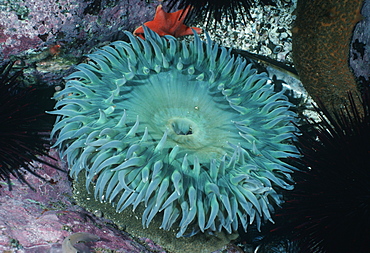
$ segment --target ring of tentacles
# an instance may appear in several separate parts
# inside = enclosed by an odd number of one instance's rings
[[[69,76],[65,88],[56,95],[56,110],[50,113],[59,115],[51,135],[56,138],[55,146],[59,148],[61,157],[66,157],[70,170],[70,175],[77,180],[82,176],[86,178],[86,187],[93,183],[95,199],[111,203],[118,213],[130,206],[134,208],[143,205],[142,224],[146,228],[156,215],[162,219],[162,229],[177,228],[177,236],[181,236],[190,231],[219,231],[223,229],[230,233],[236,230],[241,226],[245,229],[254,222],[259,226],[265,220],[270,220],[275,205],[282,203],[282,197],[278,189],[293,189],[291,175],[294,168],[285,162],[284,158],[297,156],[297,149],[292,143],[296,115],[291,109],[292,105],[282,91],[276,93],[266,73],[258,73],[252,63],[239,57],[233,57],[228,49],[219,46],[206,35],[206,41],[202,41],[196,33],[193,42],[179,41],[170,36],[160,37],[145,27],[145,40],[137,38],[127,31],[130,42],[116,41],[88,56],[88,62],[77,65],[77,71]]]

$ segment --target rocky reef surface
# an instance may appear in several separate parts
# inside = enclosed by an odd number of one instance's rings
[[[79,232],[85,232],[99,237],[100,240],[79,246],[82,252],[166,252],[161,247],[156,245],[150,240],[146,238],[133,238],[128,234],[116,227],[106,219],[97,214],[96,215],[89,213],[75,203],[72,197],[72,192],[71,183],[66,173],[40,163],[34,163],[35,171],[46,180],[43,180],[29,173],[25,175],[25,179],[34,189],[26,185],[21,183],[17,179],[12,180],[12,190],[10,191],[5,183],[1,181],[0,204],[0,252],[7,252],[27,253],[38,252],[49,252],[53,253],[62,252],[62,245],[63,241],[66,237]],[[53,160],[50,158],[44,158],[50,163],[60,168],[65,168],[65,164],[59,160]],[[51,150],[50,155],[57,159],[57,151]]]

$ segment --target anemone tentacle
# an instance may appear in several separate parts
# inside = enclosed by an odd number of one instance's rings
[[[76,180],[84,170],[86,179],[86,187],[94,183],[94,196],[102,201],[109,202],[120,212],[130,206],[143,205],[142,224],[146,228],[158,213],[163,213],[162,228],[167,230],[174,226],[179,226],[177,236],[182,236],[190,228],[196,228],[203,232],[207,230],[217,231],[224,229],[230,233],[236,230],[240,224],[245,228],[255,221],[259,227],[263,220],[270,220],[275,205],[282,204],[282,199],[276,188],[293,189],[291,175],[294,168],[281,159],[298,156],[298,152],[292,142],[296,115],[290,110],[292,106],[282,92],[275,93],[266,73],[258,73],[251,63],[241,58],[231,56],[230,51],[212,42],[208,35],[206,41],[202,41],[196,33],[193,43],[180,42],[170,36],[160,37],[145,27],[145,41],[126,32],[131,42],[117,41],[89,55],[89,63],[77,65],[78,71],[69,76],[65,89],[57,95],[56,110],[50,113],[60,115],[52,134],[58,137],[55,145],[60,149],[61,157],[65,156],[70,167],[70,175]]]

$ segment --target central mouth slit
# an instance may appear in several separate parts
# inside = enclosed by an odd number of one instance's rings
[[[192,124],[194,123],[187,119],[175,119],[172,123],[171,125],[174,132],[175,133],[178,135],[192,135],[193,133],[193,127]]]

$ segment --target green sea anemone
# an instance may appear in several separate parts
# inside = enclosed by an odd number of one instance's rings
[[[276,188],[293,189],[291,175],[294,168],[280,159],[297,156],[297,150],[291,143],[295,129],[292,123],[296,115],[289,109],[292,105],[281,92],[276,93],[266,74],[257,72],[250,63],[238,57],[231,57],[230,51],[212,42],[208,35],[205,43],[196,34],[193,42],[181,42],[170,36],[160,37],[145,27],[145,40],[139,39],[127,32],[130,42],[117,41],[89,55],[89,62],[77,65],[78,71],[69,76],[65,89],[58,93],[55,114],[59,115],[51,136],[57,135],[55,146],[59,147],[61,157],[66,157],[70,168],[70,175],[77,180],[83,170],[87,188],[94,183],[94,197],[105,202],[111,202],[118,213],[130,206],[143,205],[142,224],[146,228],[159,212],[163,220],[161,228],[168,230],[174,225],[180,227],[176,236],[182,236],[190,228],[196,231],[219,231],[224,228],[229,234],[241,225],[245,229],[255,221],[259,227],[264,220],[271,220],[274,205],[282,203],[282,199]]]

